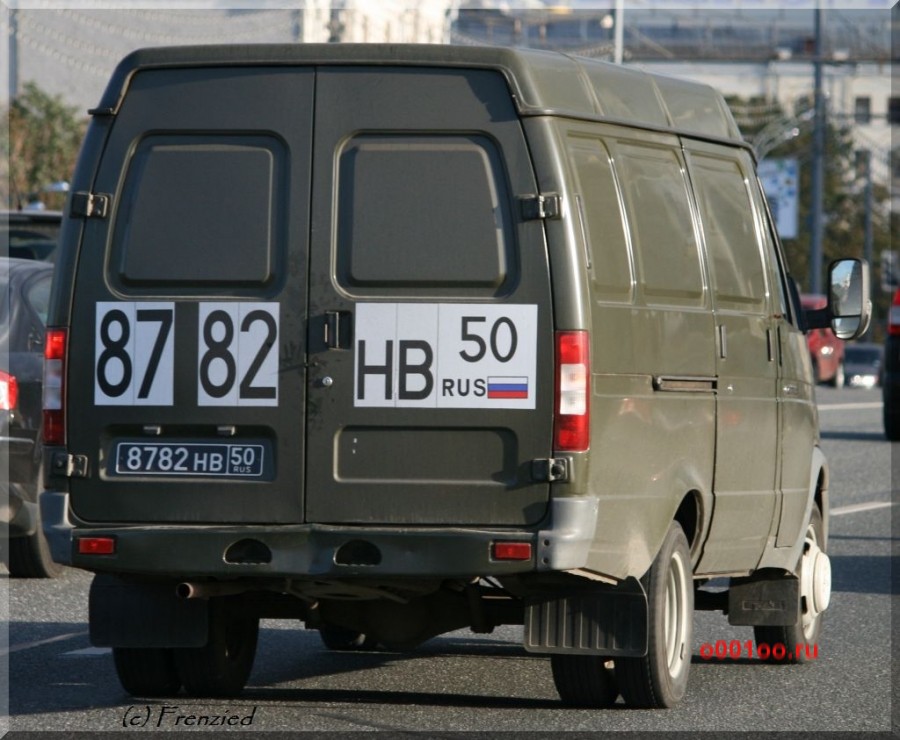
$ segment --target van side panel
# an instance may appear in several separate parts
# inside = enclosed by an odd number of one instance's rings
[[[713,518],[697,572],[724,573],[747,571],[755,567],[764,548],[775,515],[778,453],[778,416],[776,390],[778,366],[772,294],[775,287],[769,284],[769,272],[757,218],[750,193],[755,184],[750,156],[741,150],[685,139],[688,163],[709,264],[719,344],[717,354],[717,420]]]
[[[589,279],[592,291],[592,446],[589,491],[600,498],[598,524],[587,567],[615,577],[640,576],[649,566],[683,496],[695,491],[708,501],[712,486],[715,421],[715,346],[713,318],[677,139],[649,134],[638,142],[629,130],[609,126],[570,124],[559,127],[575,191],[568,194],[569,201],[577,204],[590,259]]]
[[[781,504],[777,513],[777,532],[776,547],[791,549],[802,534],[807,522],[809,499],[817,481],[811,480],[811,461],[815,460],[819,435],[818,415],[815,399],[815,383],[806,338],[795,323],[800,306],[790,306],[789,293],[783,274],[783,257],[777,241],[777,233],[766,208],[762,188],[758,185],[750,190],[760,215],[765,248],[773,271],[772,284],[780,289],[773,293],[775,325],[778,340],[779,374],[777,393],[779,410],[780,454],[779,494]]]

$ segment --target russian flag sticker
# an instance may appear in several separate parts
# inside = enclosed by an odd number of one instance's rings
[[[487,395],[488,399],[528,399],[528,377],[488,377],[488,384]]]

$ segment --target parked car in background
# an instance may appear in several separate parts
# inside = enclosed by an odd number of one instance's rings
[[[826,383],[834,387],[842,387],[845,382],[845,351],[844,342],[836,336],[831,328],[814,328],[807,331],[807,341],[812,362],[814,379],[818,383]],[[804,310],[825,308],[827,304],[825,296],[819,295],[802,295],[801,302]]]
[[[883,361],[883,348],[881,344],[867,343],[854,343],[846,345],[844,359],[845,385],[851,387],[871,389],[881,384],[881,377]]]
[[[885,341],[882,377],[883,409],[883,414],[885,433],[888,439],[893,441],[900,440],[900,288],[895,294],[889,313],[886,343]]]
[[[8,252],[5,256],[24,259],[51,261],[55,259],[56,249],[62,217],[62,213],[58,211],[32,210],[23,210],[19,211],[4,211],[0,220],[0,233],[3,244],[8,244]]]
[[[0,454],[7,456],[8,479],[0,482],[5,488],[3,518],[8,527],[7,563],[11,575],[17,577],[51,577],[59,574],[62,568],[52,561],[40,522],[37,497],[42,485],[41,444],[43,359],[46,321],[53,268],[47,261],[0,258],[0,384]]]

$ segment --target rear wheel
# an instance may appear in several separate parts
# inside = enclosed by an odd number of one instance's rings
[[[822,629],[823,614],[830,600],[831,569],[829,560],[824,551],[822,515],[818,508],[814,505],[810,516],[798,571],[800,582],[799,618],[796,624],[788,626],[758,626],[753,629],[758,655],[760,646],[764,644],[768,646],[763,652],[768,662],[806,663],[818,655],[817,643]],[[772,649],[777,645],[784,645],[784,652]]]
[[[8,557],[8,568],[11,576],[17,578],[51,578],[58,577],[63,572],[63,566],[53,561],[48,544],[43,532],[40,514],[38,508],[36,530],[32,535],[23,537],[14,537],[9,540]],[[31,501],[38,501],[37,497],[43,490],[43,480],[42,467],[38,466],[38,472],[34,487],[34,495]]]
[[[62,573],[63,567],[52,560],[48,545],[42,531],[39,529],[29,536],[12,538],[9,542],[9,566],[10,575],[15,578],[56,578]]]
[[[142,697],[162,697],[175,695],[181,687],[181,680],[176,669],[173,650],[164,648],[113,648],[113,656],[117,675],[124,689],[131,695]]]
[[[612,706],[620,694],[613,669],[607,665],[611,662],[607,657],[584,655],[552,654],[551,663],[554,682],[561,699],[566,705],[591,708],[602,708]]]
[[[252,668],[257,645],[259,621],[258,617],[239,614],[232,609],[227,601],[211,601],[209,639],[207,645],[201,648],[178,648],[173,650],[177,672],[188,695],[199,697],[225,697],[236,696],[243,690]]]
[[[378,646],[378,641],[365,634],[351,630],[332,626],[319,627],[320,636],[323,643],[329,650],[342,651],[366,651],[373,650]]]
[[[840,362],[835,370],[835,374],[830,382],[831,387],[840,388],[844,387],[846,379],[844,363]]]
[[[686,692],[691,661],[694,594],[689,546],[681,526],[673,521],[659,553],[642,581],[647,592],[649,630],[647,656],[635,658],[616,658],[615,673],[623,697],[629,706],[648,708],[672,707],[679,702]]]
[[[895,413],[890,409],[888,404],[885,402],[883,413],[883,419],[885,434],[886,438],[890,441],[896,441],[900,440],[900,414]]]

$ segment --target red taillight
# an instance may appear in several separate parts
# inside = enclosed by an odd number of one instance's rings
[[[43,441],[45,445],[65,445],[65,369],[67,338],[67,332],[63,329],[47,329],[45,341],[43,388]]]
[[[18,384],[15,376],[0,370],[0,409],[10,411],[17,407],[18,397]]]
[[[892,304],[889,311],[888,326],[888,333],[892,335],[900,335],[900,290],[895,292]]]
[[[558,451],[580,452],[588,450],[590,446],[590,375],[589,336],[586,331],[561,331],[556,333],[556,388],[554,434],[554,449]]]
[[[492,558],[495,560],[506,560],[523,561],[530,560],[532,555],[532,546],[530,542],[494,542],[492,548]]]
[[[116,548],[116,542],[114,538],[108,537],[84,537],[77,539],[78,553],[85,555],[106,555],[115,554]]]

